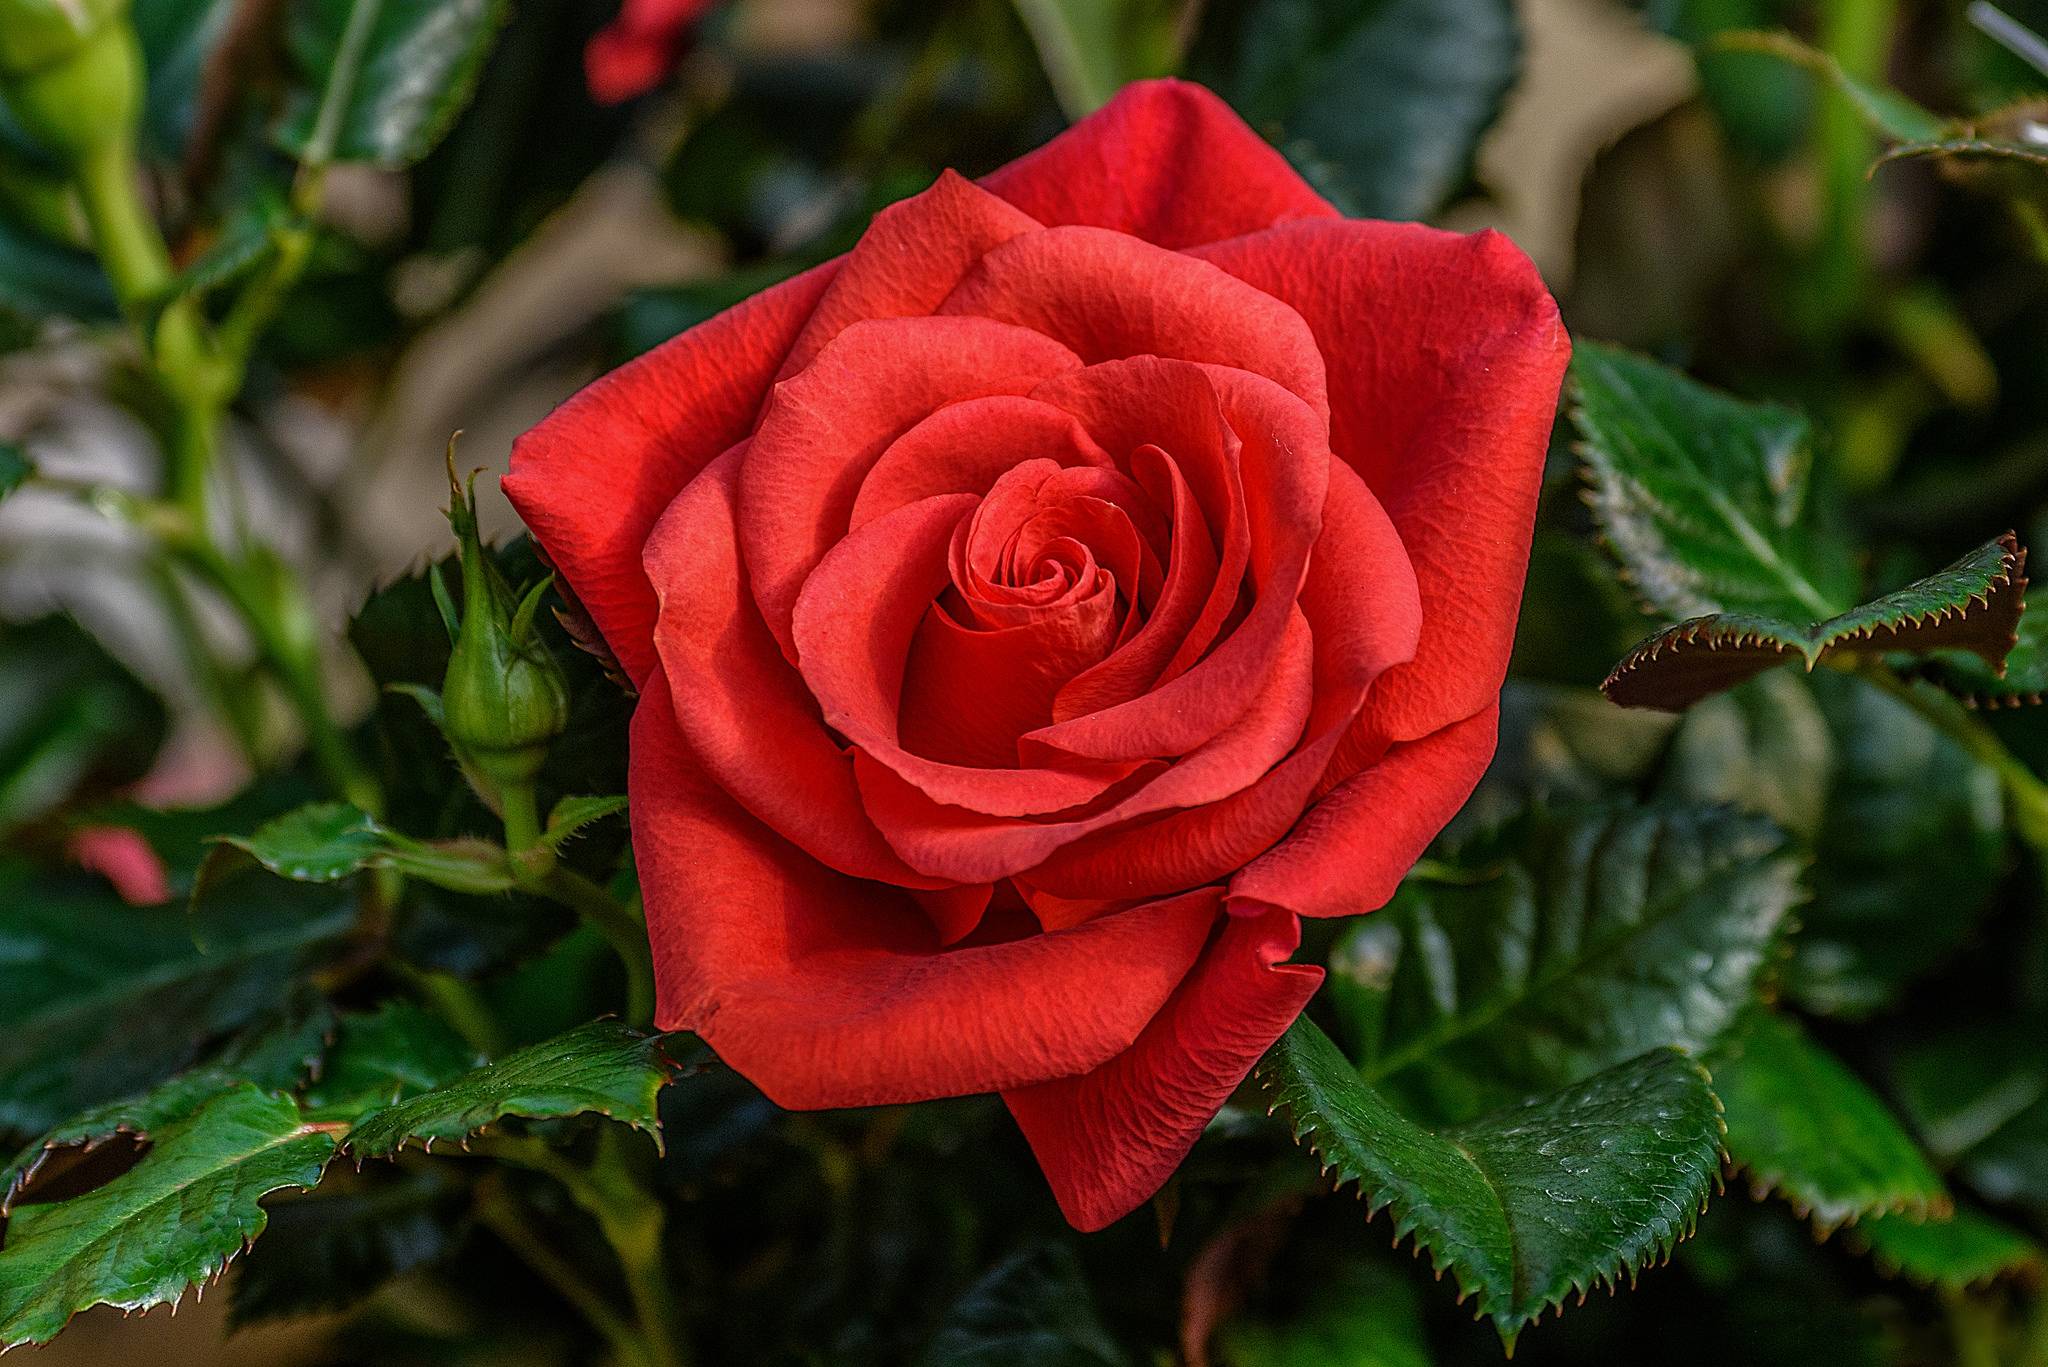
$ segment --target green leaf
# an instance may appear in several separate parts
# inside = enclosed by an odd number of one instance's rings
[[[148,83],[143,118],[144,145],[157,160],[170,163],[182,162],[199,120],[201,99],[219,83],[218,71],[210,70],[233,26],[238,0],[132,0],[130,14],[141,46]]]
[[[592,824],[626,810],[629,801],[624,795],[566,797],[557,802],[548,817],[542,839],[550,848],[558,850]]]
[[[595,1112],[660,1138],[655,1097],[676,1072],[658,1036],[648,1036],[617,1022],[594,1022],[471,1071],[441,1087],[374,1112],[362,1119],[348,1135],[348,1147],[360,1157],[387,1156],[409,1143],[463,1140],[506,1116],[547,1120]]]
[[[410,1096],[433,1090],[478,1067],[478,1055],[439,1018],[408,1002],[389,1002],[373,1013],[344,1016],[318,1079],[305,1090],[303,1102],[310,1116],[352,1119]]]
[[[1971,654],[1949,653],[1927,663],[1926,675],[1971,705],[1990,709],[2038,705],[2048,693],[2048,612],[2022,612],[2016,627],[2016,643],[2004,659],[2002,671]]]
[[[0,213],[0,312],[36,319],[62,317],[94,322],[112,321],[120,315],[103,272],[91,254],[50,239]]]
[[[46,1164],[65,1156],[83,1156],[119,1136],[151,1137],[163,1126],[188,1119],[209,1101],[241,1084],[239,1079],[220,1069],[207,1067],[180,1074],[152,1090],[83,1111],[23,1148],[0,1173],[0,1218],[8,1215],[17,1202],[25,1198]]]
[[[1029,32],[1064,111],[1077,120],[1103,106],[1126,82],[1169,74],[1177,61],[1178,8],[1168,0],[1014,0],[1016,10]]]
[[[217,1096],[183,1122],[166,1127],[134,1168],[102,1188],[60,1203],[17,1208],[8,1221],[6,1245],[0,1248],[0,1346],[47,1342],[78,1312],[101,1303],[132,1311],[180,1299],[187,1288],[212,1278],[266,1226],[261,1197],[282,1189],[315,1186],[336,1146],[332,1135],[305,1125],[292,1101],[248,1084]]]
[[[325,1048],[327,1032],[334,1027],[333,1012],[318,998],[274,1029],[247,1032],[205,1064],[134,1095],[86,1109],[23,1148],[0,1172],[0,1220],[18,1203],[34,1199],[34,1187],[48,1166],[68,1171],[108,1142],[124,1137],[148,1139],[167,1126],[187,1119],[215,1096],[247,1084],[278,1091],[296,1087]]]
[[[1786,994],[1808,1011],[1852,1017],[1867,1015],[1898,1000],[1909,984],[1965,946],[1991,902],[2008,859],[2004,812],[1999,777],[1901,702],[1863,680],[1823,671],[1805,682],[1782,676],[1817,697],[1832,735],[1830,776],[1811,877],[1812,898],[1799,912],[1800,927],[1782,976]]]
[[[1407,882],[1391,906],[1359,922],[1338,954],[1369,961],[1382,988],[1376,1002],[1359,1001],[1360,1018],[1371,1020],[1355,1049],[1363,1076],[1418,1115],[1455,1123],[1570,1084],[1662,1045],[1704,1053],[1745,1008],[1798,892],[1798,857],[1769,822],[1727,810],[1661,803],[1640,807],[1581,807],[1539,812],[1453,853],[1440,878]]]
[[[332,882],[366,867],[385,848],[381,828],[369,815],[346,803],[311,804],[268,822],[252,835],[219,837],[221,842],[246,852],[272,873],[299,882]]]
[[[1856,603],[1857,578],[1847,546],[1817,509],[1810,483],[1812,458],[1810,426],[1800,414],[1776,405],[1747,403],[1704,386],[1647,359],[1614,347],[1579,341],[1572,364],[1572,412],[1595,516],[1626,577],[1651,611],[1676,619],[1729,612],[1793,622],[1831,619]]]
[[[1885,1213],[1905,1213],[1917,1219],[1945,1216],[1953,1208],[1941,1181],[1891,1110],[1840,1061],[1809,1039],[1791,1020],[1759,1009],[1708,1062],[1726,1111],[1727,1147],[1733,1160],[1748,1171],[1758,1192],[1777,1192],[1824,1231],[1861,1217]]]
[[[252,860],[279,877],[306,883],[333,882],[367,868],[391,868],[434,885],[465,893],[497,893],[513,887],[514,879],[501,847],[479,839],[420,842],[390,830],[364,812],[346,803],[311,804],[265,824],[250,836],[217,836],[217,848],[201,867],[193,892],[195,904],[208,895],[214,886]]]
[[[4,498],[18,488],[33,472],[33,468],[19,445],[10,442],[0,441],[0,498]]]
[[[972,1285],[947,1312],[939,1328],[918,1361],[919,1367],[1127,1367],[1131,1359],[1102,1326],[1086,1276],[1072,1252],[1063,1245],[1043,1244],[1013,1254]]]
[[[1564,1089],[1459,1126],[1433,1131],[1406,1118],[1344,1058],[1319,1028],[1303,1016],[1258,1066],[1268,1090],[1289,1113],[1296,1138],[1309,1144],[1340,1184],[1356,1181],[1371,1214],[1390,1209],[1397,1240],[1413,1235],[1440,1273],[1448,1270],[1511,1347],[1520,1330],[1569,1296],[1630,1275],[1668,1251],[1690,1231],[1718,1173],[1722,1149],[1719,1109],[1705,1071],[1678,1049],[1655,1049]]]
[[[1945,1220],[1918,1220],[1891,1214],[1863,1220],[1854,1233],[1886,1273],[1946,1289],[1960,1289],[1986,1283],[2003,1276],[2025,1273],[2037,1275],[2048,1265],[2040,1246],[2015,1228],[1965,1206]]]
[[[1871,130],[1893,140],[1904,141],[1937,138],[1945,122],[1899,92],[1850,76],[1833,57],[1783,32],[1740,31],[1718,34],[1711,45],[1720,50],[1751,52],[1775,57],[1811,71],[1846,98]]]
[[[180,907],[132,908],[83,879],[0,880],[0,894],[8,908],[0,975],[0,1129],[38,1135],[90,1106],[142,1092],[293,1007],[294,987],[343,939],[353,923],[353,907],[325,893],[278,896],[274,884],[254,891],[239,886],[188,916]]]
[[[1518,71],[1522,45],[1513,5],[1506,0],[1254,0],[1233,30],[1216,33],[1205,76],[1251,124],[1275,142],[1317,187],[1350,215],[1415,220],[1435,212],[1464,186],[1482,133],[1492,124]]]
[[[349,1308],[375,1292],[390,1279],[453,1254],[468,1234],[466,1186],[437,1175],[369,1170],[351,1178],[343,1190],[329,1192],[337,1183],[332,1177],[313,1196],[281,1203],[270,1212],[270,1228],[242,1261],[231,1286],[231,1323],[238,1328],[269,1320]]]
[[[1534,801],[1563,802],[1594,800],[1635,789],[1661,760],[1680,719],[1667,713],[1617,710],[1594,689],[1546,684],[1510,677],[1502,692],[1499,746],[1494,761],[1461,821],[1473,821],[1476,829],[1498,824]]]
[[[1895,1075],[1898,1098],[1931,1152],[1947,1166],[1951,1174],[1994,1203],[2017,1203],[2048,1213],[2048,1061],[2040,1047],[2045,1025],[2041,1019],[2020,1017],[1949,1029],[1919,1042],[1901,1056]]]
[[[1423,1327],[1420,1300],[1413,1278],[1381,1261],[1350,1258],[1331,1268],[1321,1268],[1307,1287],[1305,1301],[1285,1314],[1264,1318],[1236,1317],[1226,1323],[1220,1336],[1221,1359],[1231,1367],[1431,1367],[1432,1360]]]
[[[1873,601],[1822,621],[1791,620],[1750,612],[1707,614],[1667,627],[1633,649],[1611,672],[1601,686],[1610,699],[1621,705],[1679,710],[1778,665],[1798,661],[1809,673],[1824,659],[1838,655],[1928,654],[1937,651],[1968,651],[1998,674],[2016,643],[2026,587],[2024,552],[2010,532],[1968,554],[1945,569]]]
[[[280,145],[310,165],[324,165],[331,161],[367,161],[395,169],[416,163],[437,144],[474,93],[480,70],[507,12],[506,0],[309,0],[288,10],[287,43],[300,87],[293,95],[278,135]]]
[[[1762,676],[1727,693],[1704,700],[1683,714],[1662,769],[1659,793],[1701,804],[1726,803],[1766,816],[1783,830],[1808,841],[1817,835],[1826,815],[1836,740],[1808,681],[1785,673]]]

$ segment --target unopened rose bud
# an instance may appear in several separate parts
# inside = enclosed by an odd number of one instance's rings
[[[138,119],[142,96],[142,62],[136,35],[126,19],[127,0],[0,0],[0,98],[41,149],[68,165],[82,162],[95,152],[130,137]]]
[[[467,772],[486,800],[498,806],[509,789],[530,787],[544,763],[550,743],[564,730],[568,717],[568,689],[560,668],[535,630],[535,615],[549,579],[540,581],[517,600],[482,545],[476,523],[473,490],[454,479],[451,466],[450,522],[456,532],[462,580],[462,605],[442,695],[446,735]]]

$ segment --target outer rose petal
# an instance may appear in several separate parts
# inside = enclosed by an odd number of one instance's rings
[[[1250,864],[1230,882],[1229,897],[1233,908],[1248,905],[1275,906],[1309,916],[1348,916],[1383,907],[1422,851],[1471,795],[1497,746],[1498,702],[1479,713],[1421,739],[1396,744],[1376,762],[1334,789],[1307,813],[1286,840]]]
[[[1252,372],[1289,390],[1326,420],[1328,407],[1325,365],[1311,330],[1294,311],[1261,290],[1188,255],[1151,246],[1128,235],[1089,227],[1063,227],[1015,236],[985,252],[938,307],[936,312],[984,317],[1029,328],[1058,340],[1091,366],[1132,357],[1157,357],[1212,364]]]
[[[606,642],[636,684],[654,664],[655,595],[642,568],[641,551],[656,521],[679,491],[709,462],[749,434],[775,372],[838,268],[834,261],[784,282],[678,336],[587,386],[515,442],[504,491],[605,636]]]
[[[662,1029],[691,1029],[780,1106],[797,1109],[886,1104],[998,1090],[1086,1072],[1129,1048],[1193,966],[1217,918],[1220,890],[1208,887],[1049,935],[943,950],[924,912],[905,891],[838,876],[774,835],[707,780],[681,740],[664,678],[651,673],[632,725],[630,786],[634,846],[645,889],[658,990],[657,1023]]]
[[[1330,369],[1333,451],[1362,474],[1399,529],[1415,566],[1423,604],[1423,632],[1414,660],[1377,682],[1359,728],[1392,741],[1419,739],[1496,701],[1512,646],[1546,448],[1570,348],[1554,303],[1527,257],[1496,232],[1464,237],[1412,224],[1340,221],[1291,224],[1196,253],[1292,305],[1311,326]]]
[[[1131,1048],[1091,1073],[1005,1092],[1003,1098],[1024,1132],[1069,1222],[1082,1231],[1101,1229],[1148,1199],[1174,1171],[1227,1098],[1311,998],[1325,976],[1319,967],[1281,963],[1299,944],[1299,924],[1292,914],[1270,910],[1255,915],[1232,916],[1191,973]]]
[[[857,321],[930,315],[986,252],[1016,236],[1041,230],[1038,222],[948,169],[926,191],[880,210],[855,247],[842,260],[842,267],[776,376],[782,380],[802,369],[838,334]]]
[[[1166,248],[1181,249],[1254,231],[1291,219],[1335,217],[1338,212],[1309,187],[1274,149],[1249,128],[1222,100],[1200,86],[1169,79],[1128,84],[1109,104],[1046,145],[986,177],[982,184],[1046,225],[1091,225],[1129,233]]]

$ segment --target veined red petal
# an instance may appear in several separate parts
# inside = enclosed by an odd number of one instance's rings
[[[1496,701],[1512,647],[1546,449],[1570,346],[1553,301],[1527,257],[1496,232],[1466,237],[1412,224],[1338,221],[1293,224],[1203,249],[1198,254],[1291,305],[1310,324],[1331,369],[1331,448],[1362,475],[1398,527],[1416,569],[1423,605],[1423,631],[1415,658],[1377,685],[1359,727],[1388,741],[1414,740],[1478,712]]]
[[[642,549],[656,521],[681,489],[705,466],[751,431],[773,375],[838,268],[834,261],[766,290],[591,383],[514,443],[509,474],[501,485],[517,511],[593,619],[628,675],[638,682],[654,664],[655,597],[642,566]]]
[[[665,681],[655,672],[635,713],[632,741],[631,816],[656,968],[660,1028],[693,1030],[780,1106],[798,1108],[888,1104],[1009,1088],[1088,1071],[1129,1048],[1193,965],[1218,917],[1219,890],[1211,888],[1091,921],[1066,932],[945,950],[909,893],[833,873],[772,833],[707,780],[677,731]]]
[[[678,700],[677,723],[698,760],[747,810],[815,858],[848,875],[915,887],[935,884],[902,864],[864,813],[849,758],[825,728],[815,702],[762,624],[740,564],[736,520],[739,472],[748,447],[743,443],[715,461],[679,495],[655,527],[646,549],[646,566],[661,605],[654,638],[670,693]]]
[[[1068,1221],[1083,1232],[1101,1229],[1148,1200],[1176,1169],[1229,1096],[1313,996],[1324,975],[1319,967],[1283,963],[1299,944],[1299,923],[1290,913],[1272,911],[1229,918],[1200,961],[1129,1050],[1089,1074],[1004,1092],[1004,1100],[1023,1131]]]
[[[769,629],[791,660],[796,658],[790,618],[805,581],[829,551],[846,537],[861,484],[889,444],[937,409],[952,402],[998,394],[1024,394],[1050,376],[1080,364],[1065,347],[1035,332],[978,318],[905,318],[855,323],[829,342],[805,370],[776,386],[740,478],[739,530],[751,588]]]
[[[1089,224],[1128,233],[1161,246],[1178,250],[1258,230],[1294,218],[1335,218],[1337,211],[1312,190],[1278,152],[1257,135],[1223,101],[1201,86],[1172,79],[1127,84],[1110,103],[1049,143],[988,176],[981,184],[1044,224]]]
[[[1499,714],[1498,703],[1424,738],[1393,745],[1375,762],[1325,795],[1283,842],[1247,866],[1229,884],[1232,905],[1272,906],[1310,916],[1343,916],[1372,911],[1385,904],[1417,858],[1472,793],[1495,751]]]

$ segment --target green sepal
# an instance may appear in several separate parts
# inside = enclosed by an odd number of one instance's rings
[[[542,836],[543,842],[556,851],[591,825],[628,809],[628,799],[622,795],[607,796],[576,796],[561,798],[550,812]]]

